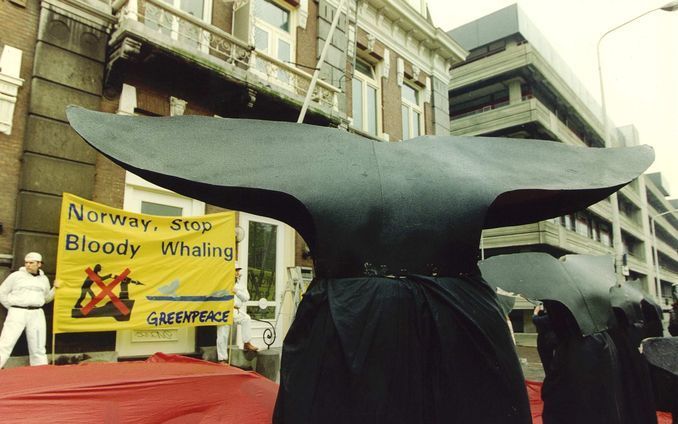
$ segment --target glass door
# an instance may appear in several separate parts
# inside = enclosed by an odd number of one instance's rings
[[[129,211],[162,216],[187,216],[204,214],[204,203],[184,197],[154,185],[130,173],[127,173],[125,190],[124,209]],[[160,330],[122,330],[116,332],[116,350],[120,357],[149,356],[157,352],[187,354],[193,354],[196,349],[196,331],[194,327],[186,327],[182,328],[171,328]]]
[[[246,305],[246,311],[253,319],[252,325],[255,342],[259,347],[264,347],[263,336],[264,330],[272,325],[276,327],[277,336],[274,345],[279,347],[282,343],[281,325],[283,321],[279,319],[281,305],[280,300],[284,290],[285,274],[284,257],[285,235],[288,230],[284,224],[275,220],[244,213],[240,213],[239,226],[245,230],[245,236],[240,243],[238,264],[243,268],[242,277],[247,285],[251,300]],[[268,306],[264,309],[260,309],[261,299],[265,299]]]

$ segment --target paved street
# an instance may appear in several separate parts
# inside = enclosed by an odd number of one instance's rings
[[[520,359],[522,369],[526,380],[542,382],[544,378],[544,372],[537,351],[535,347],[516,346],[516,350]]]

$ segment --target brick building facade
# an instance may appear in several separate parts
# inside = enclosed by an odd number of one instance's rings
[[[152,210],[186,215],[216,212],[218,208],[171,193],[128,173],[91,149],[69,128],[64,111],[69,103],[113,113],[155,116],[198,115],[296,121],[338,6],[344,4],[304,123],[343,128],[374,139],[393,142],[422,134],[447,134],[449,130],[447,91],[449,66],[461,60],[467,53],[442,31],[431,24],[424,2],[389,1],[267,0],[226,1],[94,0],[0,0],[0,48],[5,52],[21,51],[20,80],[15,107],[10,117],[11,129],[0,134],[0,278],[21,265],[24,254],[32,249],[44,253],[46,273],[54,275],[61,194],[67,192],[115,207],[141,212]],[[246,237],[239,247],[239,263],[246,269],[255,267],[253,250],[260,249],[253,234],[275,238],[274,280],[267,298],[276,305],[272,310],[250,312],[261,319],[276,323],[283,334],[292,316],[280,300],[285,296],[289,269],[312,265],[305,243],[286,224],[247,214],[238,214]],[[61,352],[116,350],[122,356],[135,356],[158,350],[157,344],[139,350],[135,335],[110,332],[92,335],[73,334],[59,335],[56,348]],[[170,335],[179,344],[161,350],[191,353],[213,340],[213,332],[203,329]],[[22,352],[19,343],[14,355]]]

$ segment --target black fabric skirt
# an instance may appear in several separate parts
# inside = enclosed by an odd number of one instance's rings
[[[409,276],[405,278],[370,277],[314,280],[304,296],[283,346],[280,387],[274,415],[274,423],[531,423],[529,404],[522,373],[506,321],[493,290],[479,277],[435,277]]]
[[[621,374],[619,353],[609,334],[602,332],[583,337],[571,337],[560,342],[556,349],[550,370],[547,374],[542,387],[542,397],[544,404],[542,419],[545,424],[599,423],[618,424],[625,422],[626,413],[623,402],[624,396],[622,388],[623,378]]]
[[[634,337],[634,327],[617,327],[608,331],[617,351],[623,398],[622,402],[623,422],[627,424],[657,424],[657,419],[655,402],[648,364],[639,351],[638,337]]]

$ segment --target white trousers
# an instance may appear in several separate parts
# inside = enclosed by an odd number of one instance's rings
[[[217,356],[219,361],[224,361],[228,359],[228,342],[230,330],[230,326],[224,325],[222,326],[217,326],[217,335],[216,340]],[[243,343],[251,342],[251,318],[247,313],[242,312],[238,309],[234,309],[233,321],[233,325],[240,325]]]
[[[6,319],[0,335],[0,368],[4,367],[11,354],[16,343],[22,332],[25,330],[29,354],[30,365],[46,365],[48,362],[46,352],[46,324],[43,308],[31,310],[11,307],[8,311]]]

